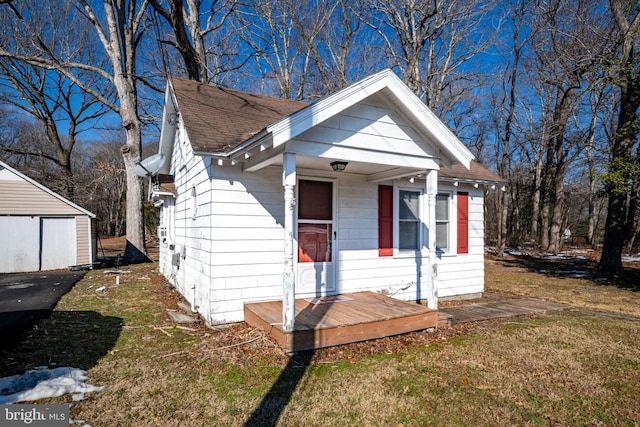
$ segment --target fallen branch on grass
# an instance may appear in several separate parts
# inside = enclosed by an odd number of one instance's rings
[[[258,340],[264,337],[261,335],[256,337],[242,342],[221,347],[211,348],[206,350],[210,352],[219,351],[244,345]],[[163,358],[189,353],[193,351],[193,349],[186,350],[175,352],[170,353],[163,355],[156,355],[151,358]]]

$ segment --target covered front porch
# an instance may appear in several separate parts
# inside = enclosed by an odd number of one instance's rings
[[[417,304],[406,303],[371,292],[358,291],[393,289],[401,282],[405,290],[414,285],[416,300],[425,300],[431,310],[437,309],[436,208],[439,170],[457,163],[468,169],[473,156],[455,136],[391,71],[377,74],[269,125],[225,154],[218,164],[241,164],[244,174],[257,173],[268,167],[279,166],[282,170],[284,213],[281,223],[284,229],[282,300],[270,303],[244,305],[244,321],[267,330],[287,351],[324,347],[436,327],[437,313]],[[347,300],[316,304],[296,297],[303,295],[330,296],[350,292],[358,292]],[[368,282],[354,276],[377,270],[383,264],[387,275],[375,276]],[[362,192],[349,201],[343,194],[356,188]]]
[[[403,301],[374,292],[360,292],[329,297],[295,299],[295,325],[293,330],[288,330],[283,326],[282,309],[282,301],[274,301],[244,304],[244,319],[249,325],[263,330],[270,336],[287,352],[301,351],[351,343],[438,327],[438,312],[416,303]]]

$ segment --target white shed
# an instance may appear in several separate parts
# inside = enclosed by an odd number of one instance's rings
[[[4,242],[0,247],[0,273],[26,272],[67,268],[74,266],[91,266],[96,259],[96,237],[93,226],[94,214],[82,208],[0,161],[0,234]]]
[[[243,304],[253,301],[283,300],[283,324],[293,327],[293,299],[371,291],[410,301],[424,301],[435,310],[439,298],[483,293],[484,285],[484,188],[504,181],[478,164],[465,146],[391,70],[384,70],[311,105],[173,78],[167,86],[159,152],[167,158],[152,193],[161,209],[159,269],[209,323],[243,321]],[[165,182],[174,182],[169,192]]]

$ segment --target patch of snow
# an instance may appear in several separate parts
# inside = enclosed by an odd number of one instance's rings
[[[622,259],[623,262],[640,262],[640,254],[633,256],[623,256]]]
[[[573,278],[583,278],[588,276],[588,272],[583,270],[571,270],[569,271],[563,271],[559,272],[560,275]]]
[[[541,259],[550,260],[564,260],[575,259],[576,257],[570,255],[564,254],[557,254],[553,255],[546,255],[541,257]]]
[[[505,248],[504,253],[507,254],[515,256],[520,256],[524,254],[520,251],[507,248]]]
[[[45,367],[38,367],[26,372],[22,375],[16,375],[4,378],[0,378],[0,404],[9,404],[18,402],[31,401],[60,396],[66,394],[82,394],[101,390],[105,387],[92,385],[86,383],[87,378],[86,371],[76,368],[64,367],[52,369]],[[74,397],[74,400],[81,400]]]

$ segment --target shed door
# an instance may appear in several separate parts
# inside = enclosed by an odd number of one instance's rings
[[[77,241],[76,238],[76,223],[75,218],[41,218],[41,250],[40,255],[41,270],[48,270],[65,268],[76,264]]]
[[[335,230],[333,218],[334,216],[333,181],[300,180],[298,184],[298,212],[297,229],[298,257],[296,294],[311,294],[317,296],[335,293],[334,272],[334,253],[333,243]]]
[[[0,216],[0,228],[2,235],[0,246],[0,273],[6,273],[38,271],[39,267],[39,251],[40,223],[38,217],[22,216]]]

